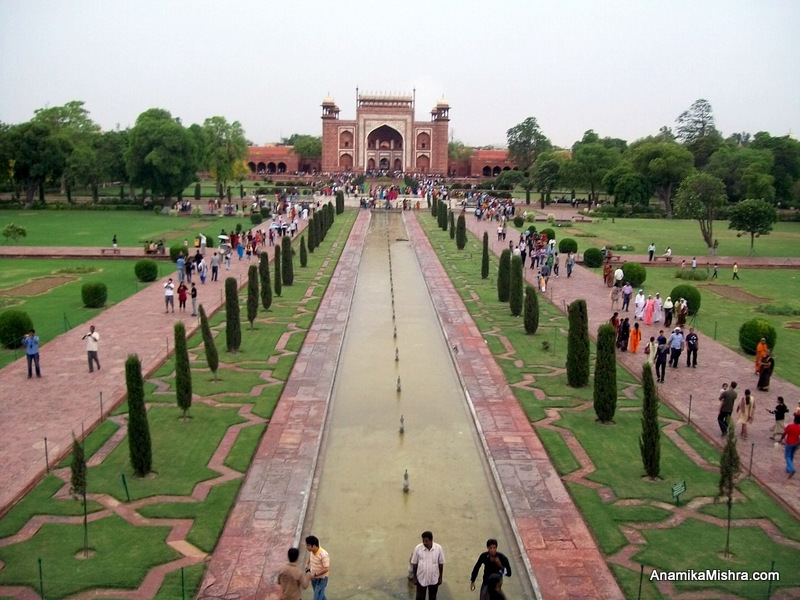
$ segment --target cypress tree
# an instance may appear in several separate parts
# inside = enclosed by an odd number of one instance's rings
[[[260,255],[259,265],[260,287],[261,299],[262,305],[265,311],[269,309],[272,303],[272,290],[268,259],[269,261],[268,252],[261,252]]]
[[[450,238],[451,240],[455,239],[456,234],[455,229],[455,221],[453,212],[449,212],[449,230]]]
[[[658,419],[659,402],[653,376],[651,364],[645,363],[642,368],[643,395],[642,426],[642,433],[639,439],[639,446],[644,468],[647,475],[652,478],[658,478],[660,473],[660,429]]]
[[[175,377],[176,397],[178,406],[183,412],[183,417],[186,418],[192,403],[192,386],[190,365],[186,337],[185,325],[180,321],[174,324],[175,354]]]
[[[217,381],[217,372],[219,363],[218,354],[215,344],[214,338],[205,312],[202,303],[199,307],[200,326],[205,349],[206,361],[213,375],[215,381]]]
[[[523,309],[523,284],[524,286],[522,261],[520,256],[513,256],[511,260],[510,271],[509,302],[512,316],[521,316]]]
[[[466,235],[466,224],[465,217],[462,213],[458,218],[456,226],[456,244],[458,249],[462,250],[465,248],[467,240]]]
[[[731,422],[731,418],[728,416],[728,427],[725,445],[720,460],[720,469],[719,492],[720,496],[725,497],[727,506],[727,531],[725,549],[725,556],[729,554],[730,529],[733,498],[735,487],[735,479],[740,470],[740,459],[736,445],[736,426]]]
[[[593,394],[594,408],[597,418],[602,423],[612,422],[615,413],[617,400],[616,369],[616,342],[617,332],[613,325],[607,323],[598,327],[597,339]]]
[[[585,387],[588,383],[589,377],[590,343],[588,332],[588,314],[585,300],[578,299],[571,303],[568,308],[568,315],[569,325],[566,366],[568,385],[572,387]]]
[[[319,240],[324,242],[327,232],[327,214],[324,207],[320,214],[320,218],[318,224],[317,223],[318,228]]]
[[[438,216],[437,207],[437,203],[438,201],[436,197],[434,197],[431,203],[431,207],[430,208],[432,217],[436,219]]]
[[[72,455],[72,459],[70,467],[71,472],[70,483],[70,494],[76,499],[82,499],[84,512],[83,526],[84,528],[84,556],[88,556],[89,547],[88,538],[88,517],[86,493],[87,493],[87,466],[85,458],[85,453],[83,444],[79,443],[73,433]]]
[[[336,192],[336,211],[338,215],[344,212],[344,194],[341,190]]]
[[[128,437],[131,465],[136,475],[142,477],[148,474],[152,469],[152,451],[148,420],[144,400],[144,392],[140,361],[137,355],[128,355],[125,365],[126,381],[128,400]]]
[[[439,207],[440,223],[440,227],[445,233],[448,229],[449,214],[450,212],[447,206],[442,202]]]
[[[294,272],[293,265],[293,256],[292,239],[285,235],[282,241],[282,262],[281,266],[282,270],[282,285],[289,286],[293,285]]]
[[[308,243],[308,248],[309,252],[313,253],[316,246],[316,242],[314,234],[314,224],[313,226],[314,217],[310,217],[307,225]]]
[[[233,277],[228,277],[225,281],[226,319],[226,340],[228,352],[236,352],[240,349],[241,341],[240,312],[237,280]]]
[[[282,276],[281,272],[282,258],[281,259],[282,252],[281,245],[276,245],[275,247],[274,260],[275,266],[274,289],[275,295],[279,297],[281,296],[282,288]]]
[[[511,259],[511,253],[509,249],[504,249],[500,256],[497,283],[498,300],[501,302],[509,302],[510,281]]]
[[[307,261],[308,259],[306,247],[305,240],[304,236],[301,236],[300,241],[300,263],[303,268],[307,266]]]
[[[484,231],[483,238],[482,263],[481,268],[481,275],[482,279],[488,278],[489,274],[489,242],[488,233]]]
[[[535,334],[539,325],[539,309],[537,293],[534,287],[527,285],[525,289],[524,320],[524,326],[526,334],[531,335]]]
[[[195,200],[200,200],[201,198],[201,184],[198,182],[195,184],[194,195]]]
[[[335,212],[333,204],[329,201],[326,206],[327,206],[329,222],[328,229],[332,226],[335,220]]]
[[[248,271],[247,300],[247,318],[250,324],[250,328],[252,331],[254,321],[257,316],[259,301],[259,278],[258,267],[255,265],[250,265]]]

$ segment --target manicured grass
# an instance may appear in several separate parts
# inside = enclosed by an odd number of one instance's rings
[[[708,464],[715,466],[719,466],[720,455],[719,450],[711,446],[693,427],[687,426],[681,426],[676,431]]]
[[[61,598],[88,588],[103,587],[130,589],[138,587],[151,568],[179,557],[179,553],[165,544],[170,527],[135,527],[119,517],[113,515],[89,524],[89,542],[96,555],[88,559],[76,558],[83,546],[83,525],[47,524],[29,540],[23,543],[0,547],[0,559],[6,564],[0,572],[0,585],[25,585],[39,589],[38,559],[42,558],[45,594],[49,598]]]
[[[649,575],[636,572],[616,564],[610,564],[611,569],[621,588],[625,598],[639,598],[642,600],[661,600],[664,598],[658,590],[655,583],[649,581]],[[641,582],[641,595],[639,595],[640,589],[640,580]]]
[[[74,276],[73,280],[34,296],[16,293],[11,295],[0,295],[0,309],[15,308],[28,313],[41,340],[41,352],[44,361],[47,354],[47,342],[73,328],[94,318],[107,308],[116,304],[140,291],[150,284],[138,282],[134,274],[135,261],[119,260],[107,260],[87,261],[52,259],[0,259],[0,290],[6,290],[43,277]],[[101,281],[107,285],[108,299],[104,308],[96,309],[85,308],[81,296],[81,286],[89,281]],[[20,349],[12,350],[0,347],[0,367],[7,365],[24,354]],[[161,267],[163,275],[167,273],[169,266],[166,262]],[[100,355],[102,362],[102,341]],[[81,341],[79,335],[76,344]],[[92,271],[83,273],[88,268]]]
[[[153,600],[174,600],[178,598],[193,598],[200,586],[205,569],[206,563],[200,563],[183,568],[183,583],[180,569],[167,574],[164,578],[162,585]]]
[[[645,255],[650,242],[656,243],[656,253],[663,253],[667,246],[671,246],[674,255],[698,256],[698,262],[705,264],[708,254],[708,249],[701,236],[697,221],[670,219],[596,219],[590,223],[575,223],[556,231],[558,237],[575,237],[574,233],[594,234],[594,238],[587,240],[578,239],[580,254],[590,245],[599,248],[605,245],[630,245],[634,247],[633,254]],[[772,233],[755,240],[754,249],[760,257],[800,257],[800,223],[775,223]],[[728,221],[714,221],[713,236],[719,240],[718,256],[750,256],[750,235],[738,237],[736,231],[728,229]],[[537,223],[537,229],[542,227]]]
[[[230,217],[202,217],[157,215],[151,210],[132,211],[30,210],[4,210],[0,214],[3,223],[14,223],[27,229],[27,235],[19,240],[15,245],[34,246],[98,247],[110,247],[115,233],[120,247],[137,247],[150,240],[163,240],[168,247],[174,243],[188,239],[191,246],[200,231],[216,243],[216,236],[223,227],[227,232],[234,229],[239,222],[245,230],[252,227],[249,220]],[[6,244],[5,238],[0,238],[0,243]]]
[[[109,420],[105,420],[98,425],[84,441],[84,454],[87,461],[97,452],[120,427],[114,422]],[[69,467],[72,463],[72,455],[70,452],[59,465],[59,467]]]
[[[537,430],[537,434],[542,441],[546,448],[551,461],[560,475],[566,475],[580,468],[580,464],[575,458],[561,435],[557,432],[547,429],[541,428]]]
[[[227,456],[224,461],[225,465],[244,474],[248,468],[253,455],[266,427],[266,424],[256,424],[241,430]]]

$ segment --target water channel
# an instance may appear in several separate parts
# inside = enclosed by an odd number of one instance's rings
[[[354,599],[413,598],[413,590],[407,579],[408,558],[424,530],[432,530],[435,542],[442,544],[446,560],[439,599],[478,598],[478,590],[470,593],[468,576],[488,537],[499,539],[499,550],[509,557],[514,575],[503,583],[507,598],[533,598],[530,584],[492,479],[472,416],[432,304],[419,263],[407,235],[401,213],[372,213],[339,364],[304,534],[314,533],[331,556],[331,574],[327,594],[331,600]],[[409,491],[404,493],[404,472],[408,471]],[[402,415],[405,433],[399,433]]]

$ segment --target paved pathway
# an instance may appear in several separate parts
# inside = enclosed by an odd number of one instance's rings
[[[737,380],[741,394],[746,387],[753,390],[758,406],[748,442],[739,441],[739,452],[745,470],[749,465],[752,448],[752,476],[800,519],[800,480],[787,480],[782,447],[774,447],[768,433],[774,419],[762,409],[774,407],[776,397],[782,395],[792,409],[800,398],[800,388],[776,376],[772,377],[769,393],[757,391],[753,360],[740,355],[699,332],[700,342],[697,369],[687,369],[682,361],[678,369],[667,368],[666,383],[657,385],[661,399],[678,413],[688,418],[690,394],[692,398],[691,419],[696,428],[711,442],[721,447],[722,443],[716,419],[718,411],[717,394],[723,380]],[[546,296],[557,307],[565,312],[568,304],[579,298],[587,301],[590,334],[595,339],[597,328],[611,317],[609,291],[598,275],[580,266],[575,267],[572,277],[567,280],[562,261],[562,276],[557,279],[551,276]],[[511,236],[504,241],[497,241],[496,224],[477,220],[470,214],[467,219],[468,230],[481,240],[484,231],[488,232],[491,251],[498,255],[508,246]],[[617,360],[639,379],[644,358],[642,344],[639,355],[618,352]],[[643,341],[658,333],[659,327],[640,324]],[[525,268],[526,280],[533,285],[535,271]]]
[[[156,260],[169,260],[169,254],[146,254],[140,246],[134,247],[119,247],[116,254],[105,248],[94,247],[16,246],[0,246],[0,258],[62,258],[66,259],[73,258],[84,259],[88,258],[103,259],[135,259],[150,258]],[[194,247],[190,248],[192,255],[195,251]]]
[[[125,397],[124,362],[129,354],[138,353],[145,376],[159,367],[173,347],[173,324],[179,320],[184,321],[189,336],[199,327],[199,319],[190,316],[191,302],[186,313],[164,314],[163,286],[168,276],[104,311],[91,321],[100,335],[100,370],[89,375],[83,334],[88,331],[88,323],[44,343],[40,348],[42,377],[28,380],[25,356],[0,369],[0,468],[4,479],[0,487],[0,517],[26,492],[34,486],[45,472],[45,437],[50,466],[54,465],[69,450],[73,433],[79,436],[82,428],[88,433]],[[221,267],[218,282],[198,283],[198,301],[210,316],[222,306],[224,298],[224,278],[231,276],[239,280],[240,288],[246,285],[248,261],[233,258],[230,272]],[[274,248],[268,248],[271,261]],[[307,223],[300,221],[301,232]],[[65,250],[82,252],[82,248]]]

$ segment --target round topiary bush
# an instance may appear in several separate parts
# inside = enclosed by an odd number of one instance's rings
[[[158,276],[158,266],[156,262],[150,259],[141,259],[135,265],[135,274],[138,280],[144,282],[151,282],[156,280]]]
[[[646,279],[647,272],[645,267],[641,264],[636,262],[627,262],[621,265],[624,275],[623,280],[629,282],[634,287],[639,287]]]
[[[524,223],[525,222],[523,217],[518,215],[514,217],[513,222],[515,227],[519,228],[523,227]]]
[[[698,289],[694,286],[687,284],[682,284],[674,287],[670,295],[676,306],[680,298],[684,298],[687,302],[689,309],[689,316],[693,315],[697,313],[701,304],[701,295]]]
[[[557,237],[556,236],[554,229],[550,228],[546,228],[542,229],[541,234],[546,234],[547,236],[548,241],[553,240]]]
[[[175,263],[179,257],[183,253],[185,253],[186,249],[182,243],[178,243],[171,246],[169,249],[170,260]]]
[[[22,339],[33,327],[32,321],[27,313],[23,311],[14,309],[9,309],[0,313],[0,344],[7,348],[13,349],[22,346]]]
[[[535,226],[536,225],[529,225],[527,229],[529,231],[531,235],[535,234],[537,230]]]
[[[90,308],[99,308],[105,305],[107,298],[107,287],[105,283],[97,281],[84,283],[81,290],[82,299],[85,307]]]
[[[571,238],[564,238],[559,241],[558,247],[559,253],[567,253],[569,252],[576,253],[578,246],[577,241]]]
[[[741,326],[739,330],[739,343],[741,348],[747,353],[753,355],[756,353],[757,346],[760,340],[764,338],[770,350],[774,349],[777,338],[777,331],[767,320],[755,318],[745,322]]]
[[[253,212],[250,216],[251,223],[254,225],[258,225],[262,223],[263,219],[261,214],[257,212]]]
[[[588,267],[593,268],[601,267],[603,262],[603,257],[600,249],[592,247],[585,250],[583,257],[584,265]]]

